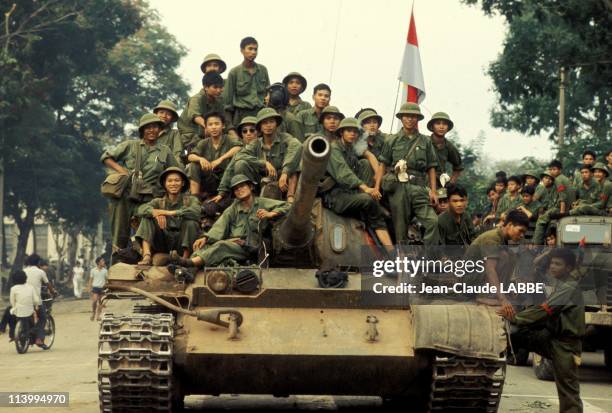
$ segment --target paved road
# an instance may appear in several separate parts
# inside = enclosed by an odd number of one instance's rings
[[[78,412],[91,413],[98,412],[97,375],[97,323],[89,321],[89,302],[85,300],[57,302],[53,308],[58,330],[56,341],[51,351],[43,351],[32,347],[26,355],[18,355],[6,336],[0,336],[0,391],[70,391],[70,407],[47,410],[53,413],[68,412]],[[293,396],[281,399],[263,396],[245,396],[195,397],[187,397],[186,403],[189,411],[247,411],[252,412],[321,410],[326,411],[376,411],[380,403],[379,398],[362,398],[307,396]],[[538,381],[533,375],[530,367],[509,367],[500,412],[509,413],[550,413],[559,411],[554,383]],[[580,373],[582,394],[586,413],[612,412],[612,373],[604,368],[602,354],[585,353]],[[128,312],[132,302],[114,302],[106,311]],[[18,413],[41,413],[39,408],[19,408]],[[0,408],[0,412],[16,411],[14,409]]]

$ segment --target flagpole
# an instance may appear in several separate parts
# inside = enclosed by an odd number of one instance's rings
[[[391,135],[393,132],[394,121],[396,116],[395,115],[397,112],[397,107],[398,97],[400,89],[401,84],[401,80],[398,80],[398,84],[396,92],[396,97],[394,105],[394,107],[392,115],[392,121],[389,134],[390,133]]]

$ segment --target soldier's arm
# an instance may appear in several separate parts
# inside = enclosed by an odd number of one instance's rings
[[[369,163],[374,172],[374,183],[375,181],[374,187],[376,190],[380,190],[382,179],[384,172],[384,168],[380,168],[380,164],[374,154],[368,150],[363,153],[363,157],[368,160]]]
[[[161,200],[161,198],[154,198],[152,200],[137,207],[134,215],[141,218],[153,218],[153,209],[159,209]]]
[[[201,209],[200,204],[196,197],[189,195],[184,195],[183,200],[183,206],[175,211],[175,216],[180,217],[187,220],[199,221]]]
[[[605,182],[604,186],[598,191],[597,197],[597,201],[592,204],[592,206],[598,209],[604,209],[612,192],[612,183],[608,182]]]
[[[128,174],[129,170],[125,167],[118,163],[122,161],[128,156],[130,150],[130,146],[133,141],[129,140],[121,143],[114,148],[110,150],[104,152],[101,156],[100,160],[108,167],[114,170],[119,173],[123,173]]]
[[[192,123],[198,125],[204,129],[205,128],[205,124],[203,116],[203,104],[202,100],[206,97],[198,94],[191,97],[189,100],[187,107],[188,115],[188,119],[190,119]]]
[[[213,225],[209,231],[204,235],[208,238],[208,243],[211,244],[217,241],[225,239],[229,236],[229,234],[232,216],[232,212],[234,208],[231,206],[225,210]]]
[[[259,140],[257,139],[246,145],[243,149],[236,154],[234,158],[236,161],[243,160],[247,162],[255,165],[260,168],[265,168],[266,160],[257,156],[257,149],[259,144]]]
[[[327,167],[327,172],[335,182],[347,188],[352,189],[359,188],[363,190],[361,187],[363,186],[367,187],[353,172],[345,161],[340,149],[336,144],[332,144],[330,156]]]
[[[231,159],[242,149],[243,145],[241,141],[228,137],[229,140],[230,138],[230,149],[216,159],[215,161],[219,161],[217,162],[220,163],[227,159]]]
[[[451,179],[451,182],[456,182],[459,178],[461,174],[464,169],[460,152],[456,147],[456,146],[449,142],[450,146],[449,155],[449,162],[452,164],[453,168]]]
[[[550,317],[556,317],[563,311],[570,306],[578,304],[572,302],[572,296],[578,286],[576,282],[567,282],[558,287],[543,304],[529,307],[517,314],[512,322],[519,326],[523,326],[537,323],[545,320]]]
[[[429,138],[425,138],[426,146],[427,162],[426,169],[428,173],[429,177],[430,189],[430,194],[432,190],[434,193],[437,188],[437,181],[436,170],[439,166],[438,157],[432,142]]]
[[[191,151],[186,159],[190,162],[198,162],[202,159],[210,161],[203,156],[206,140],[206,139],[201,139],[197,144]]]
[[[287,214],[291,208],[291,204],[284,201],[275,200],[264,198],[259,198],[261,208],[267,211],[275,214],[274,217],[283,216]]]

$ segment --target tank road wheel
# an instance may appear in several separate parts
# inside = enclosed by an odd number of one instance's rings
[[[536,353],[533,353],[533,362],[532,367],[535,375],[539,380],[552,381],[554,380],[554,372],[552,362],[551,360],[543,357]]]
[[[146,411],[169,412],[182,407],[182,398],[178,392],[178,384],[173,373],[173,360],[174,318],[172,314],[133,314],[125,316],[116,316],[112,314],[105,314],[100,327],[99,338],[98,379],[100,412],[142,412]]]

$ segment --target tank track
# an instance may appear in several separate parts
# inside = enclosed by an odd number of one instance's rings
[[[429,412],[471,412],[496,413],[498,410],[505,378],[505,370],[506,362],[504,357],[497,360],[490,360],[450,356],[444,356],[436,355],[433,362],[432,386],[429,407]]]
[[[100,411],[105,413],[159,411],[172,412],[174,392],[176,387],[173,378],[173,354],[174,318],[172,314],[145,314],[115,315],[106,313],[102,321],[99,334],[98,380]]]

